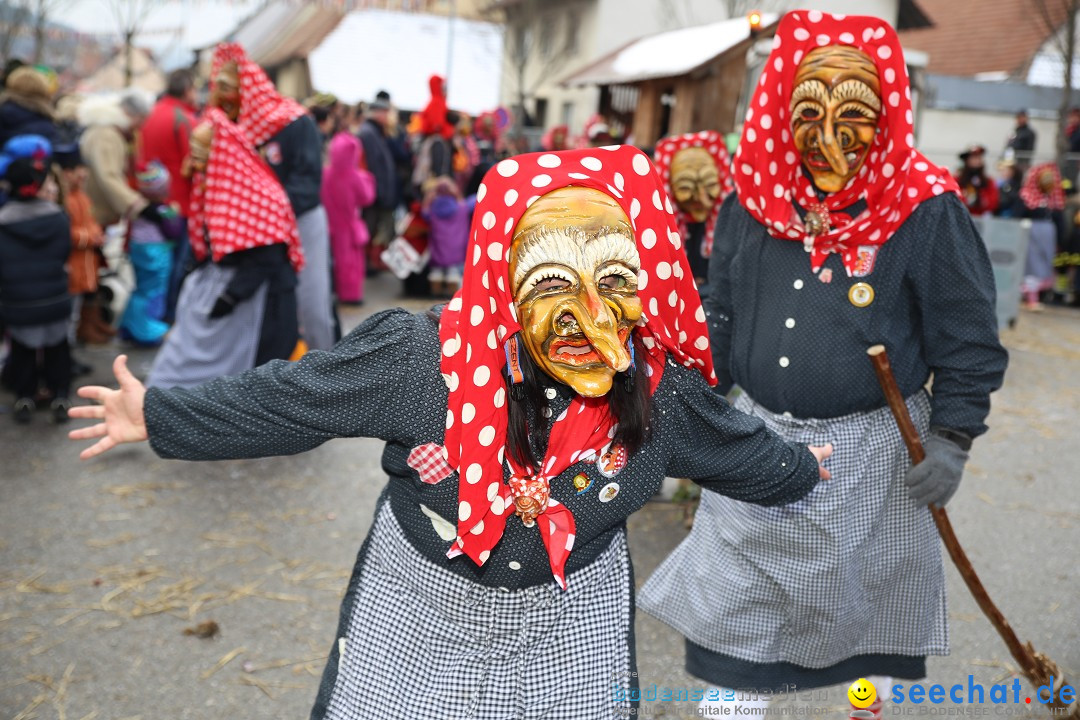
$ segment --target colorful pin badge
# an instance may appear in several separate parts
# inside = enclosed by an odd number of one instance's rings
[[[867,283],[863,282],[859,282],[851,286],[848,293],[849,301],[855,306],[861,308],[866,307],[873,302],[875,295],[873,288]]]
[[[628,455],[626,449],[621,445],[611,445],[602,454],[597,463],[597,469],[604,477],[611,478],[618,474],[626,465],[628,461]]]
[[[620,485],[614,481],[604,486],[599,493],[599,498],[600,502],[605,503],[609,502],[617,496],[620,490]]]
[[[577,495],[580,495],[586,492],[591,487],[592,481],[588,476],[583,473],[579,473],[572,478],[572,482]]]

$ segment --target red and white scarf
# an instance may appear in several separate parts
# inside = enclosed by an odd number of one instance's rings
[[[261,67],[249,59],[242,47],[235,43],[220,43],[215,49],[212,61],[211,78],[211,88],[220,68],[229,61],[236,62],[240,88],[240,109],[237,121],[254,146],[260,147],[286,126],[308,111],[293,99],[281,95]]]
[[[608,194],[624,209],[633,226],[641,264],[637,291],[643,305],[642,321],[636,329],[648,356],[637,361],[655,389],[667,354],[686,366],[699,370],[711,383],[715,383],[704,312],[682,249],[682,241],[665,188],[647,156],[629,145],[602,148],[526,154],[503,160],[488,172],[478,191],[462,288],[445,310],[440,321],[441,370],[449,388],[445,443],[448,463],[459,473],[458,535],[447,556],[464,554],[482,566],[502,536],[508,517],[514,514],[513,495],[549,481],[571,465],[606,445],[616,433],[606,398],[574,398],[567,411],[556,420],[538,473],[518,466],[505,454],[508,392],[504,377],[506,340],[520,331],[515,303],[510,291],[509,256],[513,231],[528,206],[542,195],[565,186],[592,188]],[[535,523],[547,549],[554,579],[565,589],[565,563],[574,542],[574,522],[570,512],[553,498]],[[503,459],[509,462],[512,478],[504,482]]]
[[[787,13],[779,23],[773,46],[748,109],[742,135],[734,162],[735,185],[740,202],[774,237],[804,242],[810,252],[812,269],[817,272],[831,252],[839,254],[850,276],[859,264],[859,246],[878,246],[888,241],[922,201],[943,193],[960,191],[947,169],[934,165],[915,149],[909,80],[901,46],[893,28],[877,17],[835,16],[814,10]],[[789,107],[796,71],[805,54],[819,46],[848,45],[866,52],[878,70],[882,104],[876,135],[865,164],[841,191],[825,196],[824,205],[833,212],[831,229],[815,237],[809,235],[792,203],[807,206],[818,202],[815,189],[804,171],[791,133]],[[863,198],[867,208],[853,219],[839,213]]]
[[[711,253],[715,225],[721,203],[734,188],[731,170],[731,158],[727,150],[723,135],[716,131],[709,130],[664,138],[658,143],[654,151],[654,157],[658,171],[672,197],[674,193],[671,187],[671,163],[674,156],[678,151],[692,147],[704,148],[712,157],[718,169],[721,188],[720,193],[705,221],[705,233],[702,248],[702,256],[709,257]],[[686,236],[688,224],[693,222],[692,218],[676,206],[676,214],[681,234]]]
[[[193,178],[189,227],[193,251],[200,261],[210,255],[215,263],[228,254],[256,247],[287,243],[290,262],[297,273],[304,266],[304,259],[298,236],[296,220],[287,196],[276,176],[259,155],[239,127],[229,119],[221,109],[212,106],[204,113],[203,120],[212,124],[214,129],[207,167]]]

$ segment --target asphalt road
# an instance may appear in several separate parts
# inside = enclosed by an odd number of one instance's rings
[[[336,441],[296,457],[200,464],[158,460],[146,446],[122,448],[87,464],[77,460],[79,447],[42,416],[26,429],[0,415],[0,718],[110,720],[307,718],[336,625],[339,600],[385,479],[379,468],[380,443],[367,440]],[[948,508],[958,533],[994,598],[1023,638],[1057,661],[1080,686],[1080,490],[1080,312],[1055,310],[1027,316],[1005,338],[1013,357],[1004,389],[995,396],[990,433],[976,443],[964,484]],[[949,576],[952,655],[930,660],[932,683],[1012,682],[1016,665],[951,567]],[[682,506],[656,501],[631,520],[631,546],[639,584],[685,535]],[[682,637],[640,613],[636,625],[642,686],[701,687],[683,672]],[[367,307],[342,311],[346,327],[397,301],[395,283],[385,278],[372,284]],[[97,367],[91,381],[104,382],[118,346],[80,351]],[[645,703],[641,715],[675,717],[690,714],[687,704]],[[844,708],[843,687],[819,693],[813,704],[839,712]],[[152,352],[131,352],[135,372],[146,372]],[[186,634],[211,621],[217,626],[213,638]],[[774,702],[774,707],[807,705],[797,699]],[[1046,714],[1014,704],[1009,712]]]

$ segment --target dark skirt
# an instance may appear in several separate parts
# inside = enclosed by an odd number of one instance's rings
[[[710,650],[686,640],[686,668],[688,673],[715,686],[749,691],[779,693],[808,689],[849,682],[854,678],[876,675],[911,680],[926,678],[926,656],[909,656],[890,654],[871,654],[857,655],[824,668],[809,668],[786,662],[760,663],[744,660]]]

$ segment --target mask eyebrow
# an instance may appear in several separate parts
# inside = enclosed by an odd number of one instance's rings
[[[853,79],[849,79],[839,84],[832,92],[832,97],[837,101],[852,100],[856,100],[863,103],[876,111],[881,111],[881,103],[880,99],[867,84],[859,80]]]
[[[520,241],[515,276],[511,278],[513,295],[516,295],[524,280],[536,267],[547,264],[565,264],[578,256],[580,246],[584,241],[584,232],[573,228],[541,228],[529,231]]]
[[[827,103],[829,94],[828,90],[822,81],[814,79],[810,79],[804,81],[793,90],[789,106],[789,111],[793,111],[796,105],[800,102],[807,99],[814,100],[824,105]]]
[[[621,229],[606,227],[590,233],[577,227],[533,229],[522,238],[511,289],[515,296],[526,278],[537,267],[548,264],[593,269],[610,262],[620,262],[628,266],[636,273],[639,269],[640,263],[635,240]]]
[[[609,228],[603,228],[594,236],[587,240],[583,247],[584,261],[593,268],[599,268],[602,264],[617,263],[622,263],[629,267],[636,274],[640,268],[640,260],[634,239],[615,229]]]

